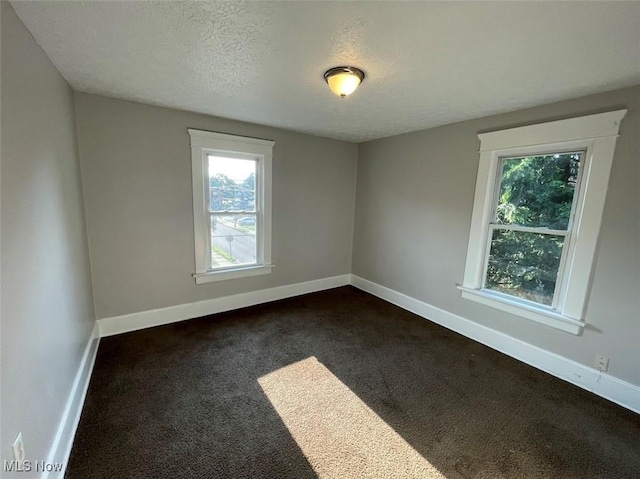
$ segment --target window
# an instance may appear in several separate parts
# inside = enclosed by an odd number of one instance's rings
[[[270,141],[189,129],[191,141],[194,219],[195,259],[196,270],[194,277],[197,284],[271,273],[271,259],[271,161],[274,142]]]
[[[582,332],[591,275],[609,175],[620,122],[627,110],[612,112],[489,133],[480,134],[480,157],[464,281],[460,287],[463,297],[575,334]]]
[[[563,256],[571,242],[572,217],[581,163],[584,152],[567,152],[533,156],[499,158],[497,192],[489,225],[489,249],[483,288],[546,306],[555,306],[558,302],[558,282]]]

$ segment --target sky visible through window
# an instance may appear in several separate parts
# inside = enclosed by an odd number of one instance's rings
[[[237,182],[241,182],[248,178],[251,173],[255,173],[256,165],[256,160],[233,159],[217,156],[209,155],[209,176],[210,178],[216,175],[223,175]]]

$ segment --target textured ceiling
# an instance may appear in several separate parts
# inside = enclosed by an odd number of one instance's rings
[[[636,2],[253,2],[32,1],[12,1],[15,10],[71,86],[77,90],[285,128],[328,137],[358,142],[640,83],[640,3]],[[327,68],[345,64],[362,68],[368,76],[358,91],[343,101],[332,94],[321,77]]]

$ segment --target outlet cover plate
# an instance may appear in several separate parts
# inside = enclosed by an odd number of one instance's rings
[[[596,355],[595,363],[595,367],[600,371],[607,371],[609,362],[609,358],[605,357],[602,355]]]

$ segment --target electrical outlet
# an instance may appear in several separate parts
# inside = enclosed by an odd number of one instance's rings
[[[600,371],[607,371],[609,362],[609,358],[605,357],[601,355],[596,355],[595,362],[595,367]]]
[[[21,432],[19,433],[14,442],[12,446],[14,460],[21,462],[24,460],[25,456],[24,446]]]

